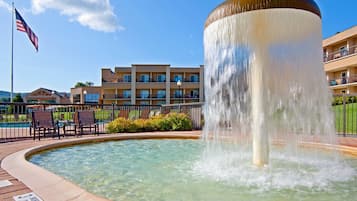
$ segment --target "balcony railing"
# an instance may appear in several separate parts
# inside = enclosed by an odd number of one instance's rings
[[[163,80],[155,79],[150,78],[149,80],[137,79],[136,82],[143,83],[148,83],[152,82],[159,83],[165,83],[166,81],[166,79]]]
[[[199,83],[200,81],[200,79],[192,79],[186,78],[188,79],[183,79],[183,82],[190,83]],[[178,81],[174,79],[171,79],[171,83],[172,82],[176,83]]]
[[[166,94],[165,96],[153,94],[151,95],[146,96],[138,95],[135,97],[138,99],[166,99]]]
[[[187,94],[183,96],[181,95],[172,94],[174,95],[171,95],[171,98],[176,99],[182,99],[180,98],[189,99],[199,99],[199,95],[191,96],[193,95]]]
[[[354,75],[347,77],[342,77],[335,79],[330,79],[329,81],[329,85],[331,86],[346,85],[344,84],[356,83],[357,81],[357,74],[355,75]]]
[[[110,100],[117,99],[130,99],[131,97],[131,95],[127,96],[123,95],[109,94],[104,94],[103,97],[103,99],[112,99]]]
[[[325,53],[324,58],[324,62],[328,62],[334,60],[348,56],[353,54],[357,54],[357,45],[356,45],[345,49],[336,51],[336,52],[329,53],[327,56]]]
[[[102,78],[102,83],[131,83],[131,79],[115,79],[110,81],[103,79]]]

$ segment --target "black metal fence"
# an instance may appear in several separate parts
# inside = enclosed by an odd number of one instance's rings
[[[203,103],[178,104],[158,106],[138,106],[107,105],[89,104],[80,105],[78,104],[44,104],[4,103],[0,103],[0,143],[11,141],[24,139],[32,137],[31,126],[32,128],[32,112],[38,110],[52,111],[54,119],[58,123],[60,127],[69,126],[74,123],[74,113],[77,111],[84,111],[89,110],[95,112],[95,117],[97,121],[100,133],[106,133],[106,125],[117,117],[122,117],[132,119],[146,118],[160,114],[167,114],[171,112],[179,112],[186,113],[191,117],[194,129],[201,129],[204,121],[202,113]],[[333,104],[333,108],[335,115],[336,128],[337,134],[345,136],[350,135],[357,137],[357,94],[355,95],[344,95],[334,96]],[[147,117],[141,116],[146,113]]]
[[[357,137],[357,94],[352,94],[350,95],[345,94],[341,95],[335,95],[333,101],[333,109],[335,114],[335,118],[336,128],[337,134],[345,136],[352,135]]]
[[[55,122],[57,122],[60,128],[73,126],[74,122],[74,115],[76,111],[94,111],[98,127],[99,133],[105,133],[107,124],[118,117],[122,117],[130,119],[148,118],[155,115],[168,113],[166,112],[185,112],[190,115],[193,120],[194,129],[201,129],[201,108],[202,104],[184,105],[156,106],[146,105],[148,106],[140,105],[127,106],[117,105],[108,105],[86,104],[81,105],[77,104],[44,104],[4,103],[0,103],[0,143],[25,139],[33,137],[32,128],[32,111],[51,111]],[[145,117],[142,115],[146,114]]]

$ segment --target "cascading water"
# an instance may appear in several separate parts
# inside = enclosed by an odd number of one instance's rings
[[[206,97],[205,112],[205,125],[204,134],[208,144],[208,152],[215,152],[225,150],[221,143],[228,138],[234,141],[245,141],[245,144],[239,143],[239,147],[246,146],[253,150],[252,155],[253,163],[258,166],[263,166],[269,164],[269,148],[272,141],[280,140],[284,142],[290,150],[290,154],[296,150],[299,142],[312,136],[324,143],[336,144],[333,116],[331,108],[331,95],[328,90],[327,82],[324,74],[322,58],[322,49],[321,20],[319,16],[306,10],[290,8],[273,8],[271,9],[251,10],[222,18],[213,22],[207,26],[204,32],[205,60],[205,93]],[[269,1],[262,1],[262,4],[270,2]],[[252,144],[252,148],[246,144]]]

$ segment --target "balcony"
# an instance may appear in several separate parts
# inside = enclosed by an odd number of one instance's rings
[[[334,52],[330,53],[327,55],[325,54],[323,58],[324,58],[324,62],[326,63],[331,61],[339,59],[355,54],[357,54],[357,44],[356,46],[352,46],[348,48]]]
[[[171,97],[173,99],[199,99],[199,95],[192,96],[191,94],[187,94],[183,96],[181,95],[176,94],[172,94]]]
[[[152,95],[151,98],[154,99],[166,99],[166,95]]]
[[[149,100],[151,97],[151,95],[137,95],[136,98],[138,99],[145,100]]]
[[[332,86],[348,85],[353,84],[357,84],[357,74],[355,75],[353,75],[349,77],[343,77],[335,79],[330,79],[329,81],[329,85]]]
[[[157,79],[153,79],[152,78],[145,80],[141,79],[137,79],[136,82],[141,83],[165,83],[166,81],[166,79],[160,79],[162,80]]]
[[[127,79],[118,79],[117,82],[120,83],[131,83],[132,79],[131,81],[131,78]]]
[[[144,95],[146,96],[142,95],[137,95],[136,97],[137,99],[141,99],[142,101],[142,99],[146,100],[153,99],[166,99],[166,96],[159,95],[153,94],[151,95]]]
[[[103,97],[103,99],[108,100],[120,100],[131,99],[131,95],[127,96],[122,95],[110,94],[104,94]]]
[[[182,80],[184,81],[182,82],[189,83],[198,83],[201,81],[198,79],[193,79],[187,78]],[[178,81],[174,79],[171,79],[172,84],[173,83],[176,83]]]

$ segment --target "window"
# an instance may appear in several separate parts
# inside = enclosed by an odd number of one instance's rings
[[[124,82],[128,82],[127,83],[131,82],[131,75],[129,74],[125,74],[124,77]]]
[[[123,93],[123,97],[126,98],[131,98],[131,90],[124,90]]]
[[[165,98],[166,96],[166,91],[164,90],[160,90],[158,91],[157,92],[157,98]]]
[[[341,83],[342,82],[341,84],[347,84],[347,72],[342,72],[341,75],[341,81],[342,79]]]
[[[199,82],[199,76],[197,75],[191,75],[190,77],[190,81],[193,82]]]
[[[146,83],[150,81],[150,76],[147,74],[142,74],[144,75],[140,75],[140,82],[145,82]]]
[[[176,75],[174,75],[174,81],[176,82],[180,80],[181,81],[183,81],[183,78],[182,80],[183,76],[178,74]]]
[[[150,102],[148,101],[140,101],[140,105],[150,105]]]
[[[73,103],[80,103],[81,101],[81,95],[79,94],[74,94],[73,97]],[[29,103],[31,103],[31,100],[28,100]]]
[[[127,101],[122,104],[124,105],[131,105],[131,102]]]
[[[341,56],[345,56],[349,54],[348,53],[346,46],[344,46],[340,48],[340,50]]]
[[[157,76],[157,82],[166,82],[166,75],[165,74],[161,74]]]
[[[175,90],[174,97],[175,98],[182,98],[183,96],[182,90]]]
[[[164,101],[157,101],[155,105],[165,105],[167,103]]]
[[[197,89],[193,89],[195,90],[192,90],[190,94],[191,98],[199,98],[199,90]]]
[[[99,101],[99,99],[100,95],[98,94],[86,94],[85,97],[85,103],[98,103]]]
[[[140,93],[140,98],[144,99],[149,98],[149,90],[141,90]]]

